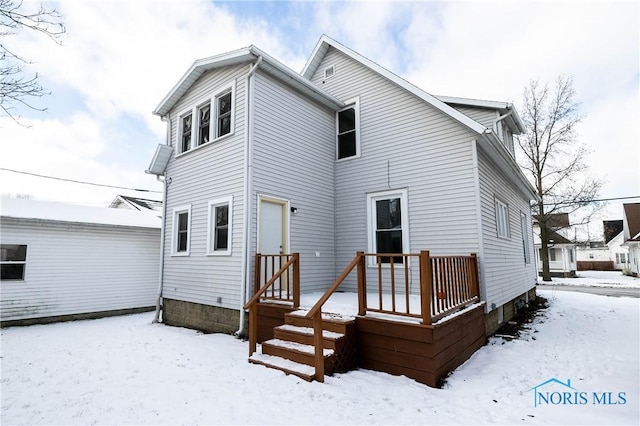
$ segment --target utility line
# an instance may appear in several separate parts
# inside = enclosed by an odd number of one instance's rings
[[[0,170],[21,174],[50,179],[69,182],[81,184],[119,189],[130,190],[140,192],[162,193],[162,191],[132,188],[125,187],[112,185],[102,184],[90,182],[76,180],[44,175],[11,169],[0,167]]]
[[[640,198],[640,195],[636,196],[632,196],[620,197],[600,199],[586,200],[567,201],[559,202],[555,202],[557,203],[552,202],[544,203],[547,205],[562,205],[581,204],[594,202],[615,201],[619,200],[636,199]]]

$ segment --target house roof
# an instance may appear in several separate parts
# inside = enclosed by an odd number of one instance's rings
[[[148,228],[161,228],[160,218],[150,212],[79,205],[22,199],[2,198],[0,202],[0,217],[7,218],[52,222],[60,222],[82,224],[94,224],[116,226]]]
[[[509,114],[505,119],[511,125],[509,126],[514,134],[521,134],[526,132],[525,128],[515,108],[512,103],[464,98],[444,96],[434,96],[438,99],[450,105],[452,104],[457,105],[493,109],[497,110],[501,116]]]
[[[251,46],[225,53],[197,60],[192,65],[156,108],[153,113],[164,117],[188,90],[205,72],[219,68],[253,62],[266,72],[280,79],[299,91],[324,105],[336,110],[343,108],[345,103],[330,95],[277,60],[255,46]]]
[[[141,198],[133,197],[122,195],[117,195],[115,199],[111,203],[109,206],[111,208],[116,208],[120,205],[124,205],[134,210],[143,211],[148,210],[156,212],[162,212],[162,201]]]
[[[315,73],[327,51],[332,47],[362,64],[395,83],[423,100],[437,109],[450,116],[478,134],[483,134],[488,129],[474,120],[409,82],[365,57],[350,49],[329,37],[325,35],[322,35],[301,73],[304,78],[309,80]]]
[[[609,243],[609,242],[623,231],[623,220],[604,220],[603,223],[603,231],[604,239],[605,243]]]
[[[548,236],[549,234],[549,242],[555,245],[558,244],[573,244],[573,242],[556,232],[552,230],[550,230]]]
[[[545,224],[548,229],[554,230],[567,228],[571,226],[568,213],[555,213],[547,215],[547,220]],[[533,223],[539,223],[536,218]]]
[[[640,203],[630,203],[628,204],[623,204],[623,209],[625,218],[629,233],[629,240],[636,241],[640,241]]]

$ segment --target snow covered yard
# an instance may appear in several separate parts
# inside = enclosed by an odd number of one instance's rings
[[[543,282],[541,277],[537,277],[540,284],[558,285],[588,286],[595,287],[603,287],[618,288],[622,287],[629,288],[640,288],[640,278],[623,275],[621,271],[576,271],[577,278],[552,278],[552,283],[547,282]]]
[[[518,340],[507,341],[495,337],[449,377],[445,389],[433,389],[406,378],[364,370],[328,377],[325,384],[311,383],[247,362],[248,344],[227,335],[202,333],[150,323],[154,313],[87,321],[2,329],[1,424],[411,424],[636,424],[640,423],[639,366],[639,299],[606,297],[577,293],[554,293],[541,291],[551,305]],[[587,404],[534,404],[535,392],[530,389],[552,378],[565,382],[570,379],[572,388],[589,396]],[[618,394],[622,391],[625,404],[593,404],[592,395],[595,391],[600,395],[611,391],[611,402],[622,402]],[[549,392],[567,390],[555,383],[546,385]]]

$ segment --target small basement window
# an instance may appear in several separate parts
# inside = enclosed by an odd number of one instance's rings
[[[2,244],[0,247],[0,280],[6,281],[9,280],[24,280],[25,276],[26,261],[27,245],[18,245]]]

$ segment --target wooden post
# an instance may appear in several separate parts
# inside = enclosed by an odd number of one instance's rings
[[[249,309],[249,357],[256,352],[258,325],[257,304],[253,304]]]
[[[315,379],[319,382],[324,382],[324,359],[323,336],[322,315],[322,311],[320,308],[316,313],[313,318],[314,338],[315,354],[315,358],[314,362],[315,366]]]
[[[432,277],[431,264],[429,251],[420,251],[420,259],[419,263],[420,267],[420,278],[421,300],[422,319],[424,325],[431,325],[431,303],[432,281]]]
[[[358,296],[358,315],[362,316],[366,315],[367,305],[367,298],[366,291],[367,293],[366,278],[366,257],[362,251],[358,251],[357,255],[359,259],[358,262],[357,280]]]
[[[294,260],[293,267],[293,307],[297,309],[300,305],[300,270],[299,257],[299,253],[293,253]]]
[[[254,284],[254,289],[253,294],[257,293],[260,288],[259,282],[260,282],[261,259],[261,255],[260,253],[256,253],[255,257]]]
[[[480,297],[479,284],[479,278],[478,269],[477,254],[472,252],[471,256],[472,274],[472,297]]]

